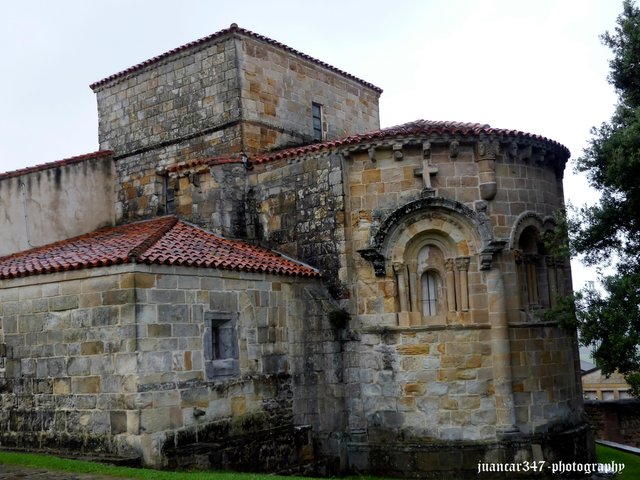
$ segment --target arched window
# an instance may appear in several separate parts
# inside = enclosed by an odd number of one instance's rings
[[[402,260],[393,262],[393,271],[397,286],[396,292],[397,296],[396,306],[398,313],[398,324],[402,326],[438,325],[465,320],[470,317],[469,272],[470,266],[474,272],[476,266],[471,264],[469,254],[472,250],[462,234],[457,234],[457,243],[450,233],[441,230],[430,224],[433,219],[424,219],[424,224],[416,223],[411,227],[416,231],[412,237],[402,238],[404,248],[397,248],[392,259]]]
[[[426,317],[431,317],[442,312],[438,312],[438,295],[440,287],[439,275],[434,271],[427,271],[422,274],[421,280],[422,306],[423,315]]]
[[[521,233],[518,244],[519,250],[517,255],[518,269],[518,277],[520,286],[521,310],[534,310],[540,308],[545,308],[549,306],[549,288],[547,274],[547,266],[545,262],[545,254],[543,244],[538,229],[533,226],[528,226]]]

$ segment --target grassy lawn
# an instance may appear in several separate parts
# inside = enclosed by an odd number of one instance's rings
[[[613,461],[624,464],[625,466],[624,470],[616,476],[616,480],[631,480],[640,479],[640,456],[617,450],[616,449],[601,445],[596,445],[596,450],[598,462],[603,463],[607,463]]]
[[[228,472],[175,472],[138,468],[121,467],[95,462],[68,459],[49,455],[0,451],[0,464],[20,465],[51,470],[66,471],[76,473],[86,473],[133,479],[174,480],[313,480],[309,477],[279,476],[275,475]],[[361,480],[385,480],[377,477],[346,477]]]
[[[0,451],[0,464],[22,465],[26,466],[79,473],[89,473],[135,479],[172,480],[282,480],[302,480],[302,477],[290,477],[256,474],[249,474],[229,472],[173,472],[115,466],[101,463],[77,460],[73,460],[47,455]]]

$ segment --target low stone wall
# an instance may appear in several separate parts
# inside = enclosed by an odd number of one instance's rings
[[[594,430],[597,439],[606,440],[623,444],[635,447],[640,447],[640,400],[636,399],[624,399],[626,400],[608,401],[585,401],[585,412],[591,425]]]
[[[351,470],[355,473],[373,472],[380,476],[442,480],[476,479],[480,478],[503,479],[521,478],[550,479],[559,477],[552,475],[551,462],[569,462],[587,463],[595,461],[594,445],[592,432],[586,423],[575,428],[558,433],[549,433],[534,435],[519,435],[495,441],[482,441],[472,442],[446,441],[390,443],[359,443],[353,442],[348,445]],[[519,464],[524,466],[524,462],[538,462],[544,461],[543,470],[529,473],[497,472],[490,469],[510,464]]]

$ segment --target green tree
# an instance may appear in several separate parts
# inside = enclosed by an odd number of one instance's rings
[[[613,51],[608,80],[615,88],[618,98],[615,111],[610,121],[592,129],[592,136],[582,158],[578,159],[577,170],[587,174],[590,184],[602,194],[597,205],[578,209],[569,224],[569,229],[574,253],[583,254],[587,265],[613,264],[616,274],[601,277],[602,293],[593,288],[580,292],[576,298],[576,311],[582,343],[593,347],[595,360],[606,375],[617,370],[625,375],[637,397],[640,393],[640,355],[638,349],[640,342],[640,11],[631,0],[625,0],[614,31],[605,33],[600,40]]]

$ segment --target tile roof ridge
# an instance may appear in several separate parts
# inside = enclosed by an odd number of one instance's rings
[[[232,23],[229,27],[196,40],[187,43],[132,66],[128,68],[90,84],[90,87],[95,93],[96,89],[112,81],[143,69],[148,66],[152,65],[165,59],[194,47],[225,36],[239,33],[274,46],[341,75],[359,83],[379,93],[382,93],[382,89],[366,81],[313,57],[277,41],[265,36],[240,27],[236,23]]]
[[[27,174],[73,164],[96,158],[109,156],[114,153],[110,150],[99,150],[97,151],[70,157],[63,159],[14,170],[0,173],[0,180],[19,176]]]
[[[156,222],[159,224],[156,231],[151,233],[148,237],[139,244],[130,250],[128,254],[128,258],[135,263],[139,257],[156,243],[176,225],[180,220],[174,215],[167,215],[169,216],[160,217],[150,220],[145,221],[148,222]],[[144,223],[144,221],[135,223]]]

